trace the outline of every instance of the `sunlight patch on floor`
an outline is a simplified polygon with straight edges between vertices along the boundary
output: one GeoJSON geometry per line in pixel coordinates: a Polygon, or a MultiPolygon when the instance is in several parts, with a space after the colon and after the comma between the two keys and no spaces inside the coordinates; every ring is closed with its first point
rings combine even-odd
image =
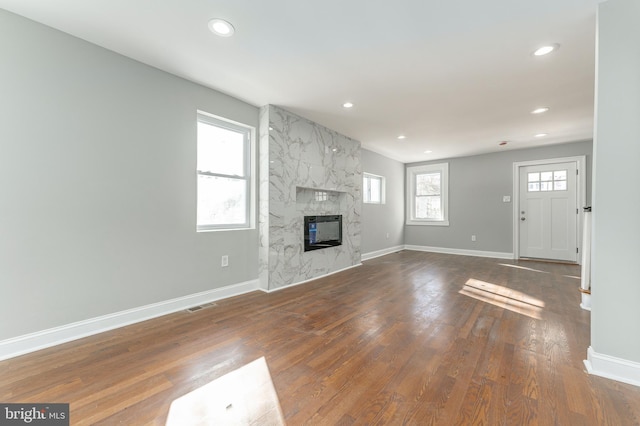
{"type": "Polygon", "coordinates": [[[539,300],[519,291],[495,284],[471,278],[469,278],[459,293],[483,302],[527,316],[536,319],[542,319],[541,313],[545,305],[544,301],[539,300]]]}
{"type": "Polygon", "coordinates": [[[171,405],[165,426],[227,425],[285,425],[284,419],[276,392],[264,356],[174,400],[171,405]]]}
{"type": "Polygon", "coordinates": [[[520,269],[529,271],[543,273],[548,274],[549,272],[531,268],[518,265],[504,263],[500,263],[497,265],[503,266],[520,269]]]}

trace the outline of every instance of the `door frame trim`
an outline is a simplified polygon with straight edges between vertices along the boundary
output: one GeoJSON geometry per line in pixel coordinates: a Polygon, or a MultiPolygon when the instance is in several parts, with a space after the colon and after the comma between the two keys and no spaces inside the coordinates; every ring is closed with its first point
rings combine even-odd
{"type": "Polygon", "coordinates": [[[586,205],[586,155],[581,156],[565,157],[558,158],[535,160],[516,162],[513,163],[513,215],[512,219],[513,225],[513,247],[514,259],[520,259],[520,253],[519,246],[520,241],[519,212],[519,201],[520,196],[519,192],[520,184],[520,168],[525,167],[539,165],[547,165],[559,163],[575,162],[577,166],[578,176],[576,180],[578,200],[578,214],[576,234],[577,240],[577,244],[581,251],[577,256],[577,263],[581,264],[582,244],[582,231],[584,214],[582,207],[586,205]]]}

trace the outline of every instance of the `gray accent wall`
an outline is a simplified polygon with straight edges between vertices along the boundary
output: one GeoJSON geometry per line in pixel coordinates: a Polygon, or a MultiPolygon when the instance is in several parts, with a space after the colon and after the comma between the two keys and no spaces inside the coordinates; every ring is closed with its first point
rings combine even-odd
{"type": "MultiPolygon", "coordinates": [[[[637,334],[640,323],[640,260],[640,193],[636,186],[640,179],[640,25],[640,3],[636,0],[610,0],[599,5],[596,101],[596,129],[594,151],[594,181],[592,279],[592,347],[595,352],[612,357],[622,364],[624,360],[640,363],[640,339],[637,334]]],[[[640,364],[634,364],[635,382],[640,383],[640,364]]]]}
{"type": "Polygon", "coordinates": [[[362,163],[363,173],[368,173],[384,177],[386,182],[386,202],[382,204],[371,204],[363,203],[362,214],[362,254],[364,255],[395,247],[404,245],[404,230],[405,168],[404,163],[393,160],[374,152],[362,149],[362,163]]]}
{"type": "Polygon", "coordinates": [[[0,9],[0,190],[0,311],[0,340],[246,281],[258,279],[258,230],[196,233],[196,113],[198,109],[258,128],[258,108],[190,82],[0,9]],[[223,254],[229,255],[229,267],[221,268],[220,261],[223,254]]]}
{"type": "Polygon", "coordinates": [[[533,149],[511,150],[497,153],[409,164],[406,166],[448,162],[449,166],[449,218],[450,226],[423,226],[409,225],[405,226],[405,244],[409,245],[503,253],[513,253],[513,163],[517,162],[587,155],[587,200],[590,200],[592,141],[581,142],[547,146],[533,149]],[[511,203],[504,203],[503,198],[506,194],[511,197],[511,203]],[[476,235],[476,242],[471,241],[471,235],[476,235]]]}

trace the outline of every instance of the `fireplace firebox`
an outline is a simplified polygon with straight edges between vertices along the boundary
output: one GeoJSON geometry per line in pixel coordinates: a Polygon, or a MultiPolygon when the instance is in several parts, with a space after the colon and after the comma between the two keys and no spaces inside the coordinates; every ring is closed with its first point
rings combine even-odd
{"type": "Polygon", "coordinates": [[[342,244],[342,215],[326,215],[322,216],[304,216],[304,252],[308,251],[338,246],[342,244]]]}

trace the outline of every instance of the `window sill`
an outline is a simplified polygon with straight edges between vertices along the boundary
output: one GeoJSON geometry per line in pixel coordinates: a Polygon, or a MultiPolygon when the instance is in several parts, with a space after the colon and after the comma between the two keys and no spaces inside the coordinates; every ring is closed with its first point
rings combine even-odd
{"type": "Polygon", "coordinates": [[[232,231],[239,231],[254,230],[257,228],[253,227],[239,227],[235,228],[197,228],[196,231],[198,233],[219,232],[232,231]]]}
{"type": "Polygon", "coordinates": [[[425,221],[413,220],[409,220],[407,221],[406,221],[405,225],[410,226],[415,226],[413,225],[420,226],[449,226],[449,222],[448,220],[442,221],[425,221]]]}

